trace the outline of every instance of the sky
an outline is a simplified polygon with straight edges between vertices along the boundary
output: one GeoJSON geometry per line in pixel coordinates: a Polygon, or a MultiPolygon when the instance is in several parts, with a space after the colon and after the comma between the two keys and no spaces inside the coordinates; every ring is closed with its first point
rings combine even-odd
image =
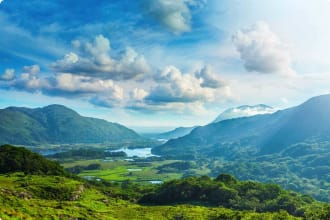
{"type": "Polygon", "coordinates": [[[297,105],[314,96],[330,93],[330,0],[139,0],[100,0],[96,1],[88,0],[75,1],[59,0],[32,0],[28,1],[14,0],[0,0],[0,108],[11,106],[40,107],[52,104],[63,104],[86,116],[101,118],[128,126],[140,131],[166,130],[174,127],[185,126],[203,125],[213,121],[215,117],[227,108],[245,105],[265,104],[280,109],[297,105]]]}

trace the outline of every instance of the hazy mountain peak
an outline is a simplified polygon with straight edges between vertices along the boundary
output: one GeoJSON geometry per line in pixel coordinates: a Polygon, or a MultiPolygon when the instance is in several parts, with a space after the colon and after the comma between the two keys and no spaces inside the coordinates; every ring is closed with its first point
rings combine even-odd
{"type": "Polygon", "coordinates": [[[192,127],[178,127],[169,131],[152,135],[150,135],[148,136],[155,139],[159,139],[168,140],[177,138],[182,137],[190,133],[193,129],[197,127],[198,126],[194,126],[192,127]]]}
{"type": "Polygon", "coordinates": [[[264,104],[259,104],[257,105],[252,105],[254,106],[248,105],[243,105],[238,107],[232,108],[230,108],[221,113],[213,122],[214,123],[216,123],[225,120],[236,118],[252,116],[262,114],[269,114],[274,112],[277,111],[273,108],[264,104]]]}

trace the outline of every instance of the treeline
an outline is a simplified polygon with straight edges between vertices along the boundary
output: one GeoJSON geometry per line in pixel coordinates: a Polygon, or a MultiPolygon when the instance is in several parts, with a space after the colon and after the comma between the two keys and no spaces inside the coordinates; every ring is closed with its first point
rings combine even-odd
{"type": "Polygon", "coordinates": [[[34,153],[27,149],[22,147],[16,147],[9,145],[2,145],[0,148],[0,173],[4,174],[5,173],[23,172],[26,174],[31,174],[54,175],[65,175],[66,173],[63,168],[57,163],[53,161],[48,160],[38,154],[34,153]]]}
{"type": "Polygon", "coordinates": [[[63,159],[68,158],[93,159],[97,159],[109,157],[125,157],[127,156],[125,152],[122,151],[116,152],[105,151],[104,149],[86,148],[79,148],[81,149],[76,149],[70,150],[63,152],[61,152],[51,155],[46,156],[50,158],[63,159]]]}
{"type": "Polygon", "coordinates": [[[101,168],[101,164],[95,163],[91,163],[93,164],[90,164],[86,166],[78,165],[71,167],[65,169],[67,172],[75,174],[78,174],[86,170],[97,170],[101,168]]]}
{"type": "Polygon", "coordinates": [[[273,184],[263,184],[250,181],[239,181],[230,175],[226,174],[222,174],[214,179],[206,176],[200,177],[191,177],[184,179],[171,181],[162,185],[153,192],[145,195],[139,200],[140,203],[145,204],[170,204],[187,203],[220,206],[237,210],[250,210],[258,212],[276,212],[282,210],[284,210],[293,215],[298,216],[304,216],[305,212],[305,207],[314,203],[315,202],[310,196],[301,196],[296,193],[283,190],[277,185],[273,184]]]}
{"type": "MultiPolygon", "coordinates": [[[[283,188],[310,195],[321,201],[330,202],[330,142],[325,141],[321,143],[312,143],[306,142],[293,145],[287,148],[280,154],[276,154],[261,156],[250,156],[247,158],[230,158],[220,162],[217,158],[211,159],[207,159],[204,163],[211,171],[210,175],[215,176],[222,172],[229,173],[241,180],[251,180],[263,182],[272,182],[281,185],[283,188]]],[[[236,155],[240,152],[234,153],[236,155]]]]}

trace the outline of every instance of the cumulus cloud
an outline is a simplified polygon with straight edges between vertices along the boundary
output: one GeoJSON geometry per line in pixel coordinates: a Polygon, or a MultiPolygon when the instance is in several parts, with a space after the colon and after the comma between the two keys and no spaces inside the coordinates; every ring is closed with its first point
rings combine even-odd
{"type": "Polygon", "coordinates": [[[291,67],[291,56],[289,51],[287,47],[278,37],[275,33],[273,33],[267,23],[263,22],[259,22],[249,28],[240,30],[233,37],[233,42],[235,45],[237,50],[240,54],[240,56],[244,63],[246,70],[251,72],[253,71],[261,73],[279,73],[287,75],[293,75],[294,73],[291,67]]]}
{"type": "Polygon", "coordinates": [[[134,87],[133,91],[131,91],[130,95],[133,100],[140,101],[144,100],[144,98],[148,96],[149,93],[143,89],[135,88],[134,87]]]}
{"type": "Polygon", "coordinates": [[[56,93],[54,94],[62,93],[75,95],[90,94],[107,93],[112,92],[116,92],[122,88],[118,87],[112,80],[108,80],[96,79],[92,77],[72,75],[73,74],[64,73],[63,74],[59,74],[55,76],[55,77],[51,79],[52,83],[52,87],[46,92],[51,93],[56,93]]]}
{"type": "Polygon", "coordinates": [[[93,105],[99,106],[111,108],[121,105],[124,98],[124,94],[123,89],[119,87],[115,87],[113,91],[110,93],[105,94],[101,95],[94,96],[90,101],[90,103],[95,104],[93,105]]]}
{"type": "Polygon", "coordinates": [[[37,65],[34,65],[30,66],[24,66],[23,68],[23,72],[28,74],[35,75],[39,73],[40,71],[40,67],[37,65]]]}
{"type": "Polygon", "coordinates": [[[4,0],[0,0],[0,5],[3,1],[4,0]]]}
{"type": "MultiPolygon", "coordinates": [[[[35,93],[41,93],[50,96],[54,96],[70,98],[77,98],[89,101],[93,105],[111,108],[118,107],[145,112],[163,111],[200,113],[205,111],[204,104],[214,101],[216,96],[218,97],[223,88],[228,88],[212,72],[209,68],[206,67],[196,72],[184,73],[174,66],[168,66],[156,74],[147,82],[145,81],[138,84],[135,82],[117,82],[110,79],[103,79],[99,77],[80,75],[69,73],[56,73],[52,75],[40,72],[39,66],[34,65],[32,66],[25,66],[19,76],[10,81],[0,84],[3,89],[13,89],[35,93]]],[[[76,56],[72,55],[65,57],[68,61],[77,60],[76,56]]]]}
{"type": "Polygon", "coordinates": [[[206,66],[199,71],[195,73],[196,77],[200,78],[202,80],[201,87],[206,88],[214,88],[212,89],[220,88],[226,86],[227,83],[223,80],[216,77],[211,68],[212,67],[206,66]]]}
{"type": "Polygon", "coordinates": [[[61,72],[97,77],[105,79],[122,80],[127,80],[135,78],[149,72],[150,71],[150,67],[143,55],[139,55],[134,49],[128,47],[119,59],[115,59],[110,56],[111,47],[109,39],[108,39],[101,35],[95,37],[94,42],[87,42],[84,44],[77,40],[72,43],[77,52],[71,52],[67,54],[61,59],[51,65],[55,72],[61,72]]]}
{"type": "Polygon", "coordinates": [[[10,81],[14,79],[15,77],[15,70],[13,69],[6,69],[4,73],[5,74],[0,75],[0,81],[10,81]]]}
{"type": "Polygon", "coordinates": [[[191,21],[192,15],[189,6],[199,7],[203,6],[206,2],[205,0],[174,0],[176,1],[170,0],[143,0],[143,8],[146,14],[153,18],[159,22],[164,26],[174,32],[180,33],[183,32],[189,32],[191,28],[191,21]]]}
{"type": "Polygon", "coordinates": [[[145,99],[150,102],[155,103],[169,103],[173,102],[184,103],[195,102],[199,101],[206,102],[210,101],[214,99],[214,91],[208,88],[203,88],[201,85],[202,81],[200,79],[196,78],[194,74],[184,74],[177,68],[173,66],[168,66],[161,71],[160,75],[155,78],[158,83],[158,85],[152,89],[149,95],[145,99]]]}
{"type": "Polygon", "coordinates": [[[48,88],[50,87],[50,83],[47,78],[43,78],[39,76],[40,68],[37,64],[32,66],[24,66],[21,75],[10,83],[10,87],[13,88],[30,92],[40,91],[38,90],[48,88]]]}
{"type": "Polygon", "coordinates": [[[2,87],[5,89],[13,89],[35,93],[39,92],[51,96],[70,97],[83,97],[91,102],[92,104],[110,107],[117,105],[123,101],[124,97],[124,89],[109,79],[101,79],[93,77],[84,76],[67,73],[62,73],[47,77],[41,76],[39,66],[35,65],[31,66],[25,66],[22,71],[19,77],[12,80],[5,86],[2,87]]]}

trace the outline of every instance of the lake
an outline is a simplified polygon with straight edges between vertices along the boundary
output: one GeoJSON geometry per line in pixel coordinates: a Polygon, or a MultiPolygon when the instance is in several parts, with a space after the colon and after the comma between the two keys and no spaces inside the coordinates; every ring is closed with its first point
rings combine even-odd
{"type": "Polygon", "coordinates": [[[42,155],[43,156],[48,156],[53,155],[57,153],[65,152],[65,150],[61,149],[41,149],[35,150],[33,149],[31,150],[37,153],[42,155]]]}
{"type": "Polygon", "coordinates": [[[156,180],[153,180],[149,181],[150,183],[155,184],[162,184],[163,182],[164,181],[156,180]]]}
{"type": "Polygon", "coordinates": [[[121,148],[116,150],[108,150],[106,151],[113,152],[125,152],[127,155],[127,157],[138,157],[145,158],[154,156],[158,156],[152,154],[151,151],[152,148],[140,148],[130,149],[126,147],[121,148]]]}

